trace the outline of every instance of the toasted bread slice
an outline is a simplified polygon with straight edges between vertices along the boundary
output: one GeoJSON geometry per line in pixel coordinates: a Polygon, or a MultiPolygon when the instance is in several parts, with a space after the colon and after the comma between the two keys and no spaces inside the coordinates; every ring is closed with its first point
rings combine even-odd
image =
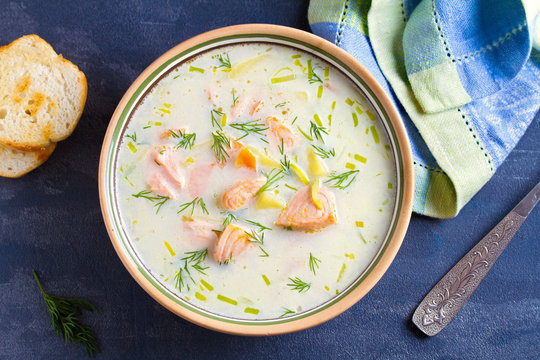
{"type": "Polygon", "coordinates": [[[53,143],[44,150],[26,152],[14,150],[10,148],[0,145],[0,176],[14,178],[22,176],[35,169],[48,159],[56,147],[56,143],[53,143]]]}
{"type": "Polygon", "coordinates": [[[0,144],[20,151],[34,151],[46,149],[53,143],[64,139],[72,133],[83,111],[87,93],[87,85],[85,75],[73,64],[56,53],[48,43],[36,35],[29,35],[19,38],[8,45],[0,48],[0,144]]]}

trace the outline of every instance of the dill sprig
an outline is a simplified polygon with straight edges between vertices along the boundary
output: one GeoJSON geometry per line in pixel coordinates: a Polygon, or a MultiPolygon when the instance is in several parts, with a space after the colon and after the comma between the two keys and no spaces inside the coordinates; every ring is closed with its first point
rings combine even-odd
{"type": "Polygon", "coordinates": [[[245,231],[245,233],[252,239],[248,239],[249,242],[256,243],[263,245],[264,243],[264,232],[261,232],[259,233],[254,230],[253,230],[250,232],[245,231]]]}
{"type": "Polygon", "coordinates": [[[213,109],[210,111],[211,115],[211,122],[212,126],[216,126],[221,130],[222,130],[221,121],[222,118],[225,114],[222,112],[216,109],[213,109]]]}
{"type": "Polygon", "coordinates": [[[233,106],[235,106],[238,100],[238,96],[235,96],[235,89],[233,88],[231,92],[232,94],[233,102],[233,106]]]}
{"type": "Polygon", "coordinates": [[[191,149],[194,144],[196,137],[196,133],[188,133],[182,132],[180,129],[177,134],[175,131],[170,129],[169,132],[172,134],[173,138],[179,138],[181,139],[175,147],[176,147],[176,149],[182,148],[187,149],[191,149]]]}
{"type": "Polygon", "coordinates": [[[95,307],[88,301],[81,299],[68,298],[49,295],[44,290],[36,272],[33,270],[33,274],[39,287],[51,316],[52,323],[55,333],[64,339],[65,343],[69,340],[76,344],[84,346],[86,354],[90,357],[95,357],[95,353],[99,351],[97,340],[91,328],[81,323],[77,316],[81,315],[83,310],[94,311],[95,307]]]}
{"type": "Polygon", "coordinates": [[[253,120],[248,122],[240,123],[236,123],[230,124],[231,127],[237,130],[244,132],[244,134],[236,140],[240,140],[251,134],[258,136],[264,142],[269,143],[264,137],[266,134],[262,133],[268,129],[264,124],[258,122],[258,120],[253,120]]]}
{"type": "Polygon", "coordinates": [[[227,212],[226,212],[227,214],[223,222],[223,227],[225,227],[229,225],[230,223],[234,222],[238,222],[238,217],[231,213],[227,212]]]}
{"type": "Polygon", "coordinates": [[[311,252],[310,253],[309,264],[310,270],[314,273],[312,274],[316,275],[316,269],[320,268],[319,267],[319,263],[321,262],[321,260],[313,256],[311,252]]]}
{"type": "Polygon", "coordinates": [[[126,137],[131,139],[133,142],[137,142],[137,136],[135,131],[132,135],[127,134],[125,135],[126,137]]]}
{"type": "Polygon", "coordinates": [[[214,152],[219,163],[223,163],[229,158],[229,154],[225,148],[231,148],[230,139],[221,132],[215,131],[217,132],[212,133],[213,141],[212,148],[214,152]]]}
{"type": "Polygon", "coordinates": [[[231,68],[231,64],[230,59],[228,54],[225,54],[225,58],[223,55],[219,55],[218,60],[220,64],[217,68],[226,67],[224,68],[230,69],[231,68]]]}
{"type": "Polygon", "coordinates": [[[185,252],[185,257],[181,258],[184,262],[184,266],[180,267],[174,278],[176,286],[181,293],[184,286],[189,292],[190,288],[189,279],[194,285],[195,281],[191,272],[189,269],[195,270],[203,275],[207,275],[205,270],[209,268],[208,266],[205,267],[203,263],[208,255],[208,249],[204,249],[202,250],[185,252]]]}
{"type": "Polygon", "coordinates": [[[308,80],[310,84],[317,83],[323,83],[322,79],[316,74],[315,69],[312,69],[312,70],[308,72],[308,80]]]}
{"type": "Polygon", "coordinates": [[[269,257],[269,255],[264,249],[262,246],[259,246],[259,248],[263,253],[263,255],[259,255],[259,257],[269,257]]]}
{"type": "Polygon", "coordinates": [[[151,191],[147,190],[143,190],[136,194],[132,194],[133,197],[138,198],[143,198],[148,200],[154,203],[154,207],[157,207],[156,214],[158,213],[160,209],[170,198],[169,196],[165,196],[161,195],[150,196],[151,192],[151,191]]]}
{"type": "Polygon", "coordinates": [[[268,173],[264,173],[263,171],[263,174],[266,178],[266,183],[259,189],[255,195],[256,196],[263,192],[272,190],[276,188],[277,187],[276,183],[284,177],[283,171],[282,169],[278,171],[274,172],[277,169],[273,169],[268,173]]]}
{"type": "Polygon", "coordinates": [[[329,158],[331,157],[335,157],[335,149],[333,148],[328,151],[316,145],[312,144],[312,146],[315,150],[316,155],[317,155],[323,159],[329,158]]]}
{"type": "Polygon", "coordinates": [[[304,291],[306,291],[306,292],[310,289],[311,285],[311,283],[307,283],[301,280],[300,278],[296,277],[294,279],[289,277],[289,280],[292,282],[287,284],[287,286],[291,287],[291,290],[295,290],[299,292],[300,293],[304,291]]]}
{"type": "Polygon", "coordinates": [[[176,213],[178,214],[182,212],[191,207],[191,215],[193,215],[196,205],[199,205],[203,213],[208,215],[209,213],[206,207],[205,203],[203,199],[199,197],[197,197],[190,202],[189,202],[181,204],[180,207],[179,211],[176,213]]]}
{"type": "Polygon", "coordinates": [[[347,188],[356,178],[360,170],[351,170],[346,172],[339,174],[334,171],[330,174],[329,179],[324,182],[329,183],[329,187],[338,188],[343,190],[347,188]]]}
{"type": "Polygon", "coordinates": [[[282,309],[285,311],[278,317],[283,317],[288,315],[291,314],[295,314],[296,312],[291,310],[287,308],[282,307],[282,309]]]}
{"type": "Polygon", "coordinates": [[[312,121],[310,121],[310,134],[313,138],[318,139],[324,143],[324,139],[322,135],[323,133],[327,135],[328,135],[328,132],[326,128],[318,125],[312,121]]]}
{"type": "Polygon", "coordinates": [[[288,158],[286,154],[284,154],[284,140],[282,137],[281,142],[281,143],[282,144],[278,145],[278,149],[281,155],[283,155],[283,159],[280,160],[281,167],[284,173],[290,174],[290,168],[291,162],[288,158]]]}
{"type": "Polygon", "coordinates": [[[245,219],[244,221],[247,223],[257,227],[259,232],[263,232],[265,230],[272,230],[272,229],[261,224],[257,222],[250,220],[245,219]]]}

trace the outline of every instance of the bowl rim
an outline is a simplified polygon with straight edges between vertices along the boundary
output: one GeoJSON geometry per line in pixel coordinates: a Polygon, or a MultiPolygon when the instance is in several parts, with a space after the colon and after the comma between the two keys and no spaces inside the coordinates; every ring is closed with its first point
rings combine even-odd
{"type": "Polygon", "coordinates": [[[405,235],[411,217],[414,189],[414,178],[412,154],[408,136],[399,114],[394,104],[371,73],[353,57],[342,49],[326,40],[305,31],[284,26],[267,24],[244,24],[225,27],[209,31],[186,40],[172,48],[159,57],[141,73],[124,94],[110,120],[103,142],[99,163],[98,185],[101,210],[107,231],[117,254],[128,271],[141,287],[160,304],[175,314],[195,324],[213,330],[231,334],[256,336],[284,334],[309,328],[327,321],[342,313],[356,303],[372,289],[386,271],[397,254],[405,235]],[[332,303],[332,299],[327,302],[332,304],[316,312],[284,322],[255,324],[246,322],[230,322],[223,319],[209,317],[180,305],[160,291],[145,277],[130,258],[117,234],[111,214],[112,206],[108,198],[108,161],[112,152],[113,134],[124,111],[131,106],[130,101],[136,93],[152,75],[155,71],[179,54],[198,47],[202,44],[224,38],[267,36],[287,39],[292,42],[305,44],[336,59],[361,79],[372,94],[376,103],[386,115],[386,121],[396,142],[395,146],[398,153],[396,157],[401,166],[396,167],[400,177],[402,194],[400,203],[394,216],[393,233],[381,247],[363,275],[363,279],[357,278],[353,284],[358,283],[353,289],[332,303]]]}

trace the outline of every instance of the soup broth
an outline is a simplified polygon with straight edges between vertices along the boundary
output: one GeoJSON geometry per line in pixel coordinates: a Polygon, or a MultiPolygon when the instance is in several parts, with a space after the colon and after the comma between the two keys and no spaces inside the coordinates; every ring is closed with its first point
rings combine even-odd
{"type": "Polygon", "coordinates": [[[144,96],[130,116],[119,147],[116,170],[117,199],[123,226],[137,255],[154,278],[178,297],[209,312],[238,319],[271,319],[291,316],[314,308],[339,295],[360,276],[376,255],[387,235],[394,212],[396,193],[396,164],[384,127],[367,101],[351,80],[330,64],[306,52],[266,42],[224,46],[207,51],[176,66],[161,78],[144,96]]]}

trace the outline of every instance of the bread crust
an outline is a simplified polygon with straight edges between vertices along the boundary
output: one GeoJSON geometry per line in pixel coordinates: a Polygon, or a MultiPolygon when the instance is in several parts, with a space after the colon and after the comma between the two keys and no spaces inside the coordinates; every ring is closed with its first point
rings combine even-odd
{"type": "Polygon", "coordinates": [[[53,143],[43,150],[26,152],[11,149],[0,145],[0,177],[17,178],[22,176],[37,168],[48,159],[55,149],[57,143],[53,143]]]}
{"type": "MultiPolygon", "coordinates": [[[[17,117],[15,121],[26,122],[26,131],[11,131],[11,133],[0,131],[0,145],[21,151],[38,151],[46,149],[53,143],[66,139],[73,132],[81,117],[85,106],[87,94],[87,81],[83,72],[74,64],[55,52],[51,45],[37,35],[33,34],[24,36],[0,48],[0,57],[10,51],[17,55],[21,54],[15,47],[22,41],[21,48],[26,51],[26,42],[32,43],[35,53],[23,53],[29,58],[38,54],[43,56],[25,62],[19,71],[29,75],[21,77],[16,74],[11,74],[14,83],[10,83],[14,88],[25,94],[24,101],[31,101],[35,108],[35,112],[27,105],[25,120],[17,117]],[[32,118],[39,110],[39,106],[44,104],[35,99],[41,95],[47,98],[51,105],[55,105],[54,99],[48,98],[49,94],[42,94],[35,92],[26,94],[26,90],[32,85],[32,66],[40,66],[61,72],[63,80],[67,81],[63,75],[68,73],[77,79],[77,85],[71,85],[70,90],[76,94],[71,99],[78,100],[78,105],[71,109],[66,119],[60,119],[58,114],[50,118],[46,124],[41,121],[34,121],[35,124],[28,125],[28,118],[32,118]],[[60,127],[56,125],[65,123],[69,126],[60,127]]],[[[18,94],[10,94],[12,101],[9,105],[20,110],[21,106],[16,104],[18,94]]],[[[47,80],[39,79],[38,88],[48,88],[47,80]]],[[[67,100],[68,92],[63,89],[63,97],[56,100],[67,100]]],[[[0,129],[3,120],[0,116],[0,129]]],[[[56,83],[49,86],[59,87],[56,83]]],[[[0,76],[8,77],[3,72],[0,76]]],[[[17,126],[9,124],[3,126],[17,126]]]]}

